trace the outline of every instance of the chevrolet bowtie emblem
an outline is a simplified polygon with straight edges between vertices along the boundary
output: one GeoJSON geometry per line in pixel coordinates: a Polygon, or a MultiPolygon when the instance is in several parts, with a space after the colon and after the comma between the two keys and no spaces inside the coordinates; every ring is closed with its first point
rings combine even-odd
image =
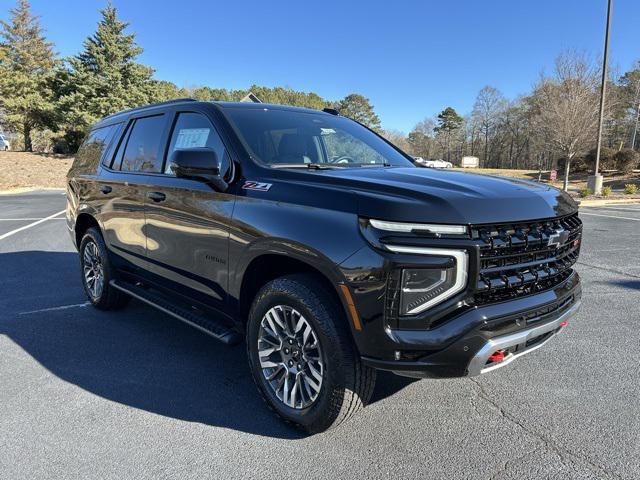
{"type": "Polygon", "coordinates": [[[569,232],[562,228],[556,230],[549,236],[548,245],[550,247],[558,247],[562,245],[568,241],[569,236],[569,232]]]}

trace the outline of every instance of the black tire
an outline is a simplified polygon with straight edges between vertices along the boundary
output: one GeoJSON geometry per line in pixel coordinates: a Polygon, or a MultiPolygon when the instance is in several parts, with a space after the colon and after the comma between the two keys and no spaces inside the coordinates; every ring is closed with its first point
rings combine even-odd
{"type": "Polygon", "coordinates": [[[101,234],[97,228],[93,227],[87,230],[82,239],[79,250],[82,284],[88,299],[94,307],[103,310],[113,310],[122,308],[129,302],[130,297],[123,292],[112,287],[109,282],[115,278],[115,271],[111,265],[107,249],[101,234]],[[85,273],[85,267],[88,263],[84,260],[87,248],[97,254],[98,260],[102,269],[103,275],[102,287],[99,292],[89,286],[85,273]]]}
{"type": "Polygon", "coordinates": [[[255,382],[265,402],[275,413],[287,422],[310,433],[317,433],[338,426],[367,404],[374,389],[376,371],[362,364],[350,334],[344,313],[332,295],[312,275],[291,275],[271,281],[262,288],[254,299],[247,322],[247,350],[250,368],[255,382]],[[263,374],[258,353],[262,318],[275,306],[287,306],[301,313],[312,328],[320,346],[324,364],[324,371],[319,393],[309,407],[293,408],[280,399],[263,374]]]}

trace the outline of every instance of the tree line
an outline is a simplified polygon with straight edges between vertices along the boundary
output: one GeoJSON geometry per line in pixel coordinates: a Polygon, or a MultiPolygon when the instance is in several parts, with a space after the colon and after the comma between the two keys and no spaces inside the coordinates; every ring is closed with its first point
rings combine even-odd
{"type": "MultiPolygon", "coordinates": [[[[24,150],[47,150],[54,147],[60,152],[74,152],[92,124],[107,115],[136,106],[183,97],[205,100],[239,100],[251,92],[264,102],[295,105],[318,109],[329,107],[374,129],[411,155],[427,158],[442,158],[456,164],[466,155],[479,157],[481,166],[489,168],[548,169],[558,166],[585,170],[593,167],[598,119],[599,69],[587,55],[569,50],[558,56],[552,73],[541,75],[531,92],[511,100],[491,85],[480,89],[471,112],[461,115],[453,107],[447,107],[434,117],[426,117],[408,133],[381,129],[381,122],[369,100],[357,92],[338,100],[328,100],[313,92],[304,92],[282,87],[271,88],[254,85],[245,90],[207,87],[182,88],[168,81],[154,79],[154,69],[139,62],[138,57],[143,51],[113,5],[103,8],[95,33],[86,39],[79,54],[68,58],[59,58],[45,36],[38,17],[31,12],[28,0],[18,0],[17,6],[11,10],[10,20],[1,22],[0,39],[0,126],[21,136],[24,150]]],[[[609,80],[601,167],[628,170],[638,166],[638,156],[634,151],[640,140],[637,130],[640,111],[640,61],[634,68],[609,80]]]]}
{"type": "MultiPolygon", "coordinates": [[[[601,70],[586,54],[567,50],[556,58],[553,70],[549,75],[541,75],[530,93],[511,100],[491,85],[480,90],[470,113],[461,116],[451,107],[446,108],[434,118],[428,118],[417,124],[403,141],[412,153],[427,158],[443,158],[456,163],[465,155],[476,156],[480,159],[480,165],[487,168],[548,169],[558,166],[568,174],[570,164],[577,170],[590,170],[594,167],[597,136],[601,70]]],[[[640,141],[638,122],[640,111],[640,61],[632,70],[608,80],[605,108],[601,165],[603,169],[629,170],[638,167],[639,159],[635,151],[640,141]]]]}
{"type": "Polygon", "coordinates": [[[16,133],[25,151],[56,149],[61,152],[75,152],[91,125],[107,115],[132,107],[179,98],[190,97],[199,100],[219,100],[238,101],[251,92],[264,102],[295,105],[317,109],[334,108],[376,130],[380,130],[380,120],[368,99],[361,94],[353,93],[338,101],[330,101],[312,92],[304,92],[282,87],[271,88],[254,85],[245,90],[232,90],[205,86],[192,88],[180,88],[172,82],[154,79],[154,69],[137,61],[143,50],[136,42],[134,34],[127,32],[128,24],[119,18],[115,7],[110,4],[100,11],[101,17],[94,34],[86,39],[80,54],[62,59],[56,55],[53,44],[46,39],[38,17],[33,14],[28,0],[18,0],[17,6],[10,11],[10,21],[1,21],[0,40],[0,125],[4,130],[16,133]]]}

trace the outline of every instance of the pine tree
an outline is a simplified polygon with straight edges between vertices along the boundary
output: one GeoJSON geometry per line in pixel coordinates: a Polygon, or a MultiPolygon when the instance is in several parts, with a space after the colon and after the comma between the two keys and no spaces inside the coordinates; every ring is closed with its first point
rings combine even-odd
{"type": "Polygon", "coordinates": [[[0,34],[2,41],[0,45],[0,102],[5,115],[4,122],[8,126],[24,136],[24,150],[32,151],[31,133],[33,129],[47,125],[51,122],[54,105],[50,82],[56,61],[52,46],[45,38],[37,16],[32,15],[29,0],[19,0],[17,6],[10,11],[12,19],[8,22],[1,21],[2,30],[0,34]]]}
{"type": "Polygon", "coordinates": [[[107,115],[129,108],[152,102],[159,93],[160,84],[152,79],[153,69],[135,61],[144,50],[135,43],[135,34],[125,33],[129,24],[118,19],[116,8],[109,4],[101,13],[102,17],[95,33],[84,41],[84,50],[79,54],[69,59],[66,66],[57,73],[57,89],[59,96],[59,105],[68,134],[67,138],[76,139],[87,130],[89,126],[107,115]]]}
{"type": "Polygon", "coordinates": [[[447,153],[447,161],[451,161],[451,137],[455,131],[461,127],[464,119],[451,107],[446,107],[437,117],[438,123],[434,130],[439,135],[444,136],[447,153]]]}
{"type": "Polygon", "coordinates": [[[335,107],[340,111],[341,115],[351,118],[361,123],[374,130],[379,131],[381,130],[380,120],[375,111],[368,98],[356,93],[353,93],[348,95],[343,99],[336,103],[335,107]]]}

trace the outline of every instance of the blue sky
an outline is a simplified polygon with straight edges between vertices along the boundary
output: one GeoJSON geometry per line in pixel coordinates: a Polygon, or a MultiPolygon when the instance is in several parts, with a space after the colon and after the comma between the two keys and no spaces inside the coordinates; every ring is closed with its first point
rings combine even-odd
{"type": "MultiPolygon", "coordinates": [[[[170,80],[182,86],[208,85],[216,87],[245,88],[254,83],[316,92],[328,99],[338,99],[355,90],[370,98],[381,118],[384,127],[407,132],[420,120],[451,105],[461,113],[469,112],[479,89],[488,84],[497,88],[510,98],[528,92],[542,70],[550,71],[555,56],[563,49],[572,48],[587,51],[598,59],[602,53],[607,0],[544,0],[350,1],[325,0],[318,3],[299,1],[150,1],[112,0],[122,18],[131,23],[130,27],[145,50],[140,60],[156,68],[156,78],[170,80]]],[[[49,38],[62,56],[77,53],[85,37],[94,32],[100,9],[107,0],[32,0],[32,8],[41,18],[49,38]]],[[[610,53],[611,65],[623,72],[640,58],[640,0],[615,0],[610,53]]],[[[5,19],[13,1],[0,0],[0,16],[5,19]]]]}

